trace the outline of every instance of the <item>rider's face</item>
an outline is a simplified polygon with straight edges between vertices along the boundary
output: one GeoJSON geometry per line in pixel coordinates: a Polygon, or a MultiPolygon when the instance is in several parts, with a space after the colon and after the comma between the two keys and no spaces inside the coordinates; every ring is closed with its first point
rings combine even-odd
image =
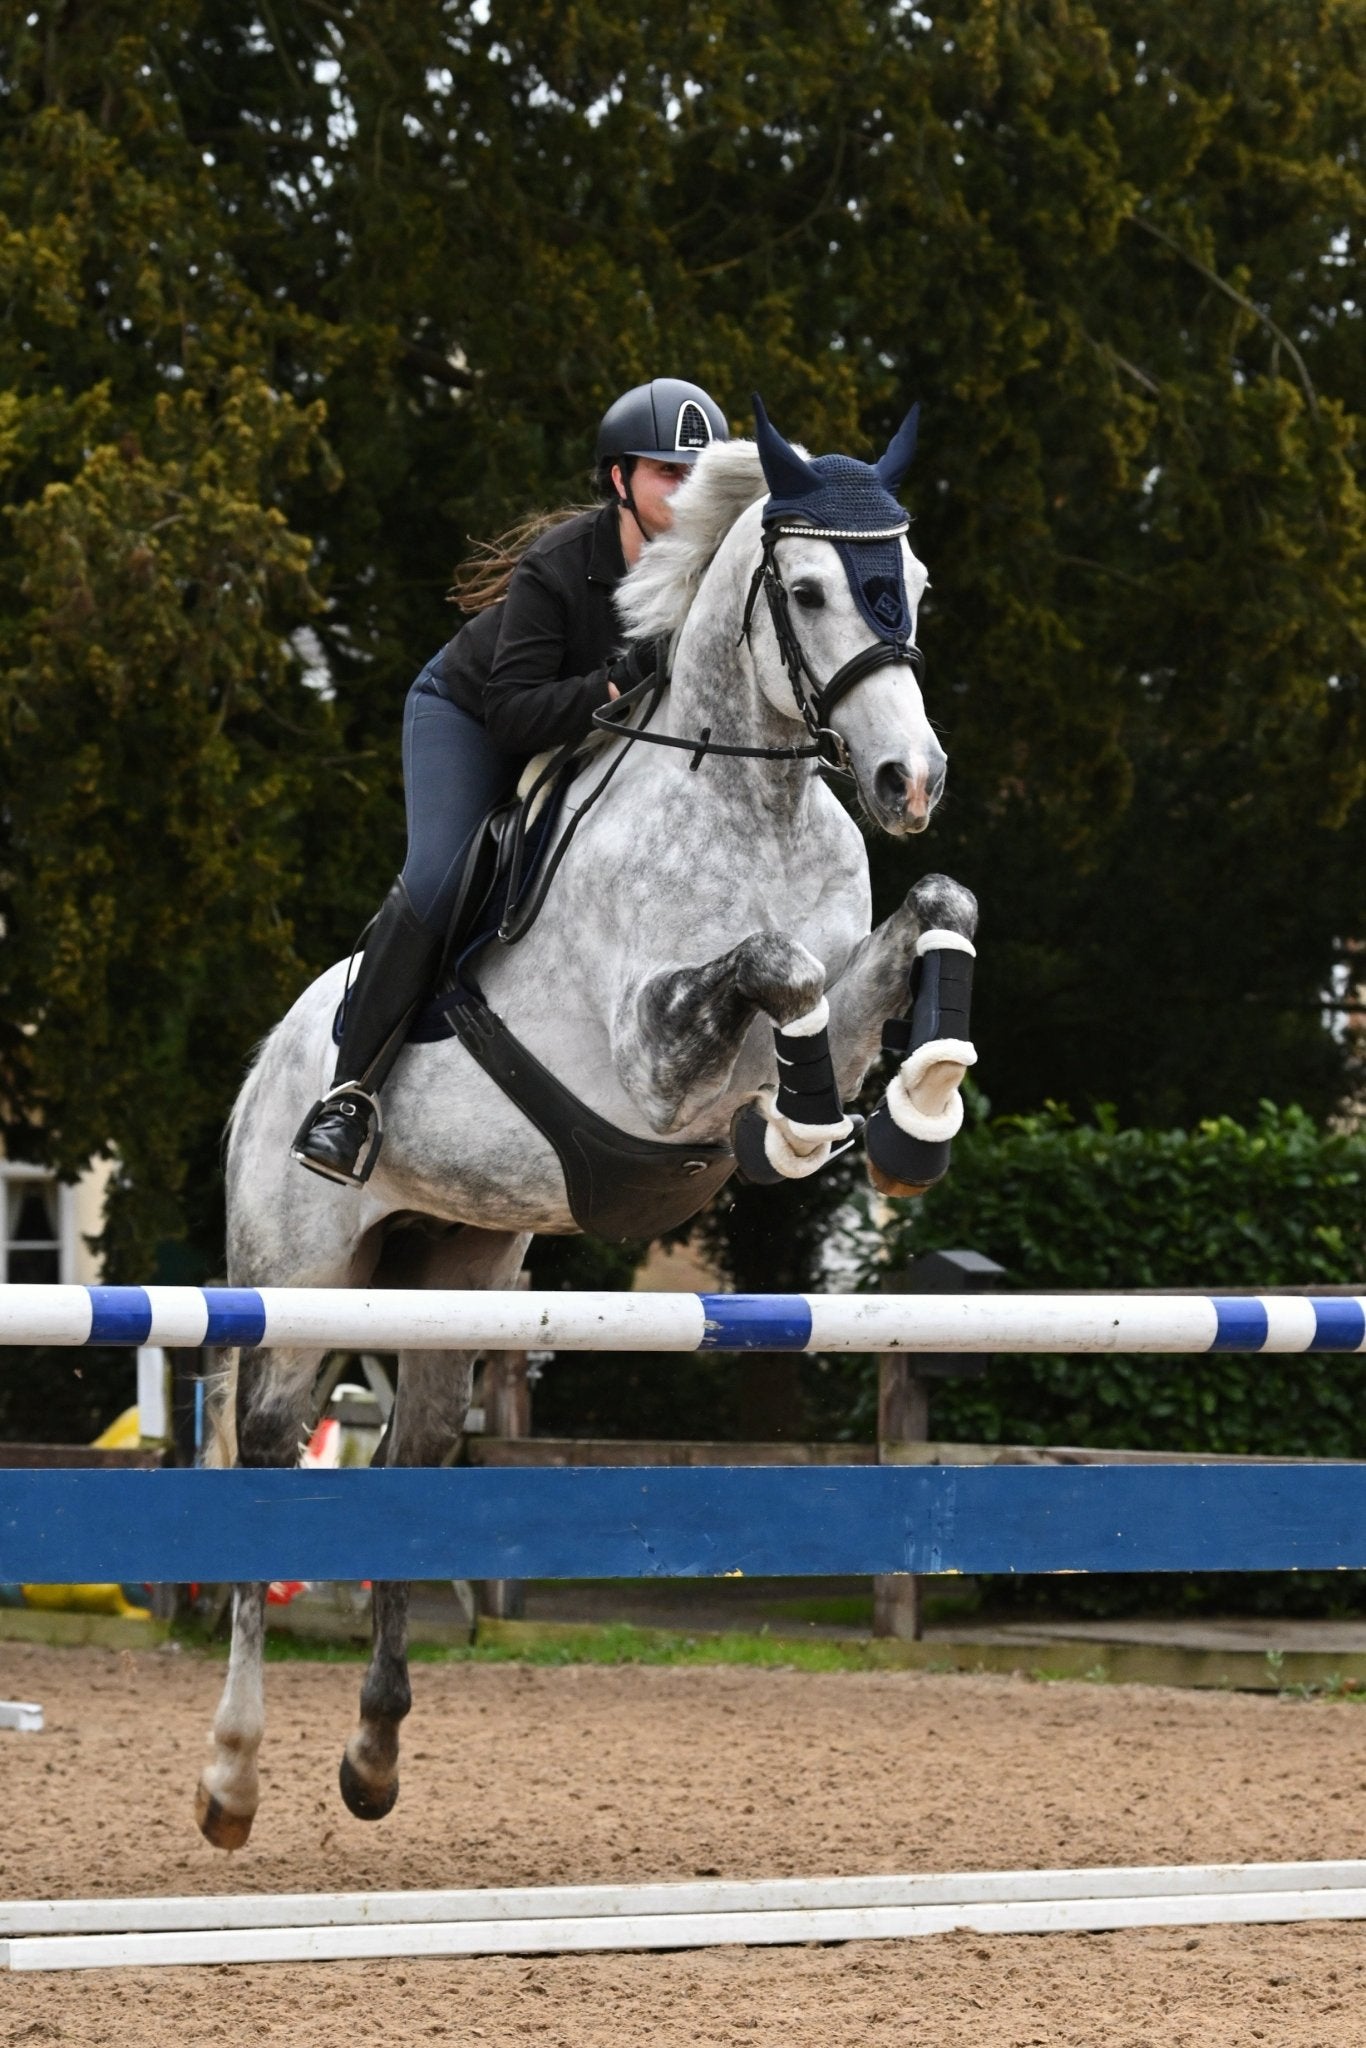
{"type": "MultiPolygon", "coordinates": [[[[635,460],[631,475],[631,491],[642,528],[648,537],[653,538],[669,529],[672,523],[672,495],[688,475],[689,464],[658,461],[645,456],[635,460]]],[[[619,466],[612,472],[620,495],[624,490],[624,480],[619,466]]]]}

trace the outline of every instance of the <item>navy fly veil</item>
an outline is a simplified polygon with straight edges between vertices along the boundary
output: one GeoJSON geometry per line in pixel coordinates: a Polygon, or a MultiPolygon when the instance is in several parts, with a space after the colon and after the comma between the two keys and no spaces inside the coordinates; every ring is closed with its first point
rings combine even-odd
{"type": "Polygon", "coordinates": [[[908,517],[894,496],[915,453],[920,405],[914,406],[878,463],[872,465],[840,453],[805,459],[773,428],[757,393],[754,399],[757,444],[770,495],[762,510],[765,529],[804,530],[835,544],[860,613],[879,638],[897,644],[910,641],[911,615],[905,587],[901,541],[908,529],[908,517]]]}

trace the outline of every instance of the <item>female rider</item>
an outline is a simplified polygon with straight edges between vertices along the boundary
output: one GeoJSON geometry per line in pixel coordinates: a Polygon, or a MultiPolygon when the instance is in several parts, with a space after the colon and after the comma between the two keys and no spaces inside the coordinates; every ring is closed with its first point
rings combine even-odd
{"type": "Polygon", "coordinates": [[[705,391],[680,379],[658,378],[619,397],[600,422],[596,451],[596,481],[604,506],[560,520],[530,545],[513,570],[503,599],[478,612],[419,674],[408,695],[402,733],[408,831],[407,859],[366,938],[359,970],[348,997],[332,1088],[310,1112],[294,1141],[291,1155],[302,1165],[342,1185],[361,1186],[380,1152],[379,1093],[435,972],[469,841],[490,809],[511,794],[530,756],[587,735],[593,712],[618,695],[618,685],[640,680],[629,655],[622,656],[612,593],[645,544],[671,524],[671,494],[708,443],[729,438],[723,414],[705,391]]]}

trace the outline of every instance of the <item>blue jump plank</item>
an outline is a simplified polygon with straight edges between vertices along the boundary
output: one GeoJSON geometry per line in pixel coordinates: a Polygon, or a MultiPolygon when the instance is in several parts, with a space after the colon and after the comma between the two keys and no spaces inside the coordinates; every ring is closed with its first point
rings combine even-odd
{"type": "Polygon", "coordinates": [[[1173,1572],[1366,1568],[1366,1467],[1319,1465],[1311,1467],[823,1468],[494,1469],[339,1471],[0,1471],[0,1581],[39,1583],[186,1580],[668,1577],[919,1573],[1173,1572]]]}

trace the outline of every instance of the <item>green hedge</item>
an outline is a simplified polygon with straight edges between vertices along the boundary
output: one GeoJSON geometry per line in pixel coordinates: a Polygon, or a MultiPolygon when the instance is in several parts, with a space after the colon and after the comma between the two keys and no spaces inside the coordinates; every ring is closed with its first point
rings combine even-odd
{"type": "MultiPolygon", "coordinates": [[[[883,1242],[893,1263],[927,1250],[966,1245],[1006,1267],[1009,1287],[1027,1289],[1183,1287],[1204,1291],[1229,1287],[1360,1283],[1366,1288],[1366,1136],[1325,1133],[1300,1111],[1266,1104],[1252,1129],[1222,1117],[1188,1132],[1118,1129],[1107,1116],[1082,1126],[1063,1109],[981,1125],[958,1141],[951,1175],[922,1201],[904,1205],[883,1242]]],[[[1366,1457],[1366,1422],[1361,1363],[1328,1354],[1229,1354],[1189,1358],[1129,1355],[1000,1357],[981,1380],[945,1383],[934,1397],[934,1434],[963,1440],[1343,1457],[1366,1457]]]]}

